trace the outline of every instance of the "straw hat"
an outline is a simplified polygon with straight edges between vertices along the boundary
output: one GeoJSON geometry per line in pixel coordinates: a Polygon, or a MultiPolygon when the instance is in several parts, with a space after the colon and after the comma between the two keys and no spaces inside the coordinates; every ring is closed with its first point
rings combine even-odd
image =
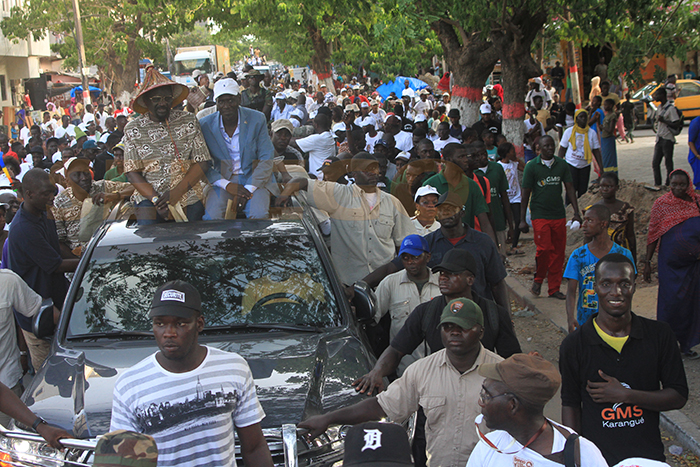
{"type": "Polygon", "coordinates": [[[172,86],[173,100],[171,107],[172,108],[178,105],[188,97],[189,90],[185,85],[175,82],[165,77],[151,65],[146,68],[144,81],[137,95],[131,102],[130,107],[138,113],[143,114],[148,113],[148,108],[143,99],[144,95],[150,91],[157,88],[167,86],[172,86]]]}

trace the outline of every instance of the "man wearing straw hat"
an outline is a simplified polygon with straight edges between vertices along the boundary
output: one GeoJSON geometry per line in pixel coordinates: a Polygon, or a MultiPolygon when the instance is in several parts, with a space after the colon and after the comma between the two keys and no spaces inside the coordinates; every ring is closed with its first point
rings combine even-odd
{"type": "Polygon", "coordinates": [[[186,86],[169,80],[152,67],[147,70],[143,85],[131,106],[140,116],[129,122],[124,131],[124,172],[137,191],[132,198],[136,206],[136,214],[139,224],[151,224],[169,220],[184,221],[202,220],[204,209],[201,180],[208,167],[211,157],[198,122],[193,114],[173,109],[187,97],[189,91],[186,86]]]}

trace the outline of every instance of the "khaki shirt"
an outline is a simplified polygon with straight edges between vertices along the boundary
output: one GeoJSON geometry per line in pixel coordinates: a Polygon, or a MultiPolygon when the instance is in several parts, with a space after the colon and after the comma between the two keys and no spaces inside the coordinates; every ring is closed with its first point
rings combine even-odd
{"type": "MultiPolygon", "coordinates": [[[[160,195],[176,186],[184,177],[193,164],[210,161],[211,157],[197,120],[193,114],[172,109],[167,123],[162,123],[151,120],[147,114],[138,117],[127,124],[124,131],[124,173],[133,172],[141,172],[144,177],[160,195]]],[[[182,207],[189,206],[199,201],[204,202],[202,183],[198,183],[181,198],[182,207]]],[[[136,204],[147,199],[135,190],[132,200],[136,204]]]]}
{"type": "Polygon", "coordinates": [[[473,366],[462,375],[448,360],[445,348],[410,365],[403,376],[389,385],[386,391],[377,396],[378,402],[390,420],[401,423],[421,406],[426,416],[427,465],[431,467],[464,467],[474,447],[479,440],[474,427],[474,421],[477,415],[481,413],[478,403],[480,391],[485,378],[478,374],[477,369],[481,364],[502,362],[501,357],[482,346],[473,366]]]}
{"type": "MultiPolygon", "coordinates": [[[[438,282],[439,275],[429,271],[428,281],[424,284],[420,293],[416,284],[409,279],[406,271],[402,270],[385,277],[378,286],[375,293],[377,299],[375,321],[378,322],[389,311],[391,316],[390,337],[392,341],[404,324],[409,315],[419,304],[424,303],[441,294],[438,282]]],[[[411,354],[403,357],[398,367],[398,374],[401,375],[410,364],[426,355],[425,348],[422,344],[411,354]]]]}
{"type": "Polygon", "coordinates": [[[328,213],[332,221],[331,246],[331,255],[342,282],[347,285],[352,284],[376,269],[392,260],[396,255],[396,249],[407,235],[417,233],[403,206],[395,197],[377,189],[378,195],[376,204],[372,210],[365,198],[364,191],[356,185],[343,185],[332,182],[308,180],[308,201],[310,205],[328,213]]]}

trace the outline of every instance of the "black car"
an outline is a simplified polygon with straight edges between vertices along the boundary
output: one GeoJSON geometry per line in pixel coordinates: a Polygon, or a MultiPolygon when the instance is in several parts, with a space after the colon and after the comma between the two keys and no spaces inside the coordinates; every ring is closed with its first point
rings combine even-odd
{"type": "MultiPolygon", "coordinates": [[[[32,410],[50,423],[66,429],[80,439],[93,439],[109,431],[113,388],[120,372],[157,351],[148,312],[155,289],[169,280],[180,279],[193,283],[202,296],[206,326],[199,339],[202,344],[237,353],[246,358],[255,379],[257,394],[266,414],[262,426],[275,462],[283,463],[282,424],[296,424],[310,416],[352,404],[361,399],[350,383],[370,370],[376,361],[348,303],[326,248],[312,221],[304,217],[289,221],[237,220],[140,226],[126,222],[106,223],[97,231],[82,258],[71,285],[52,344],[51,353],[22,398],[32,410]]],[[[18,465],[83,465],[91,455],[88,449],[70,449],[62,454],[43,443],[2,438],[0,449],[21,461],[18,465]],[[82,464],[65,463],[66,458],[82,464]]],[[[309,445],[300,435],[297,439],[299,465],[330,465],[342,459],[342,428],[333,428],[309,445]]],[[[358,296],[365,307],[359,312],[370,313],[371,299],[361,292],[358,296]]]]}

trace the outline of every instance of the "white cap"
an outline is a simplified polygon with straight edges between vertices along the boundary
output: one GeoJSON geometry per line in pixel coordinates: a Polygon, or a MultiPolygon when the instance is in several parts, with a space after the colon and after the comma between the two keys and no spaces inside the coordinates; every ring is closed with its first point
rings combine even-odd
{"type": "Polygon", "coordinates": [[[306,94],[306,89],[304,88],[300,88],[298,92],[304,94],[306,94]]]}
{"type": "Polygon", "coordinates": [[[485,103],[480,106],[480,113],[483,114],[488,114],[492,113],[491,105],[487,103],[485,103]]]}
{"type": "Polygon", "coordinates": [[[533,83],[534,82],[539,85],[543,84],[542,83],[542,79],[539,77],[537,77],[533,79],[533,83]]]}
{"type": "Polygon", "coordinates": [[[424,114],[420,113],[415,117],[414,122],[421,122],[426,121],[426,117],[424,114]]]}
{"type": "Polygon", "coordinates": [[[198,77],[205,73],[201,70],[197,69],[192,72],[192,76],[195,81],[197,81],[198,77]]]}
{"type": "Polygon", "coordinates": [[[358,84],[354,85],[353,85],[352,89],[355,90],[355,89],[359,90],[360,89],[360,85],[358,84]]]}
{"type": "Polygon", "coordinates": [[[238,83],[234,79],[230,78],[222,78],[215,83],[214,88],[214,100],[218,99],[222,95],[232,95],[236,96],[240,94],[240,89],[238,83]]]}
{"type": "Polygon", "coordinates": [[[328,86],[324,83],[321,83],[319,86],[319,88],[326,87],[328,86]]]}
{"type": "Polygon", "coordinates": [[[295,100],[297,100],[299,98],[300,94],[298,91],[294,91],[290,93],[289,97],[295,100]]]}
{"type": "Polygon", "coordinates": [[[669,464],[662,462],[654,460],[643,458],[628,458],[618,463],[613,467],[668,467],[669,464]]]}
{"type": "Polygon", "coordinates": [[[359,125],[360,127],[371,126],[375,126],[375,122],[374,118],[368,116],[361,119],[359,119],[359,125]]]}
{"type": "Polygon", "coordinates": [[[415,196],[413,200],[417,202],[419,198],[423,196],[432,194],[436,195],[440,198],[440,194],[439,191],[435,188],[429,185],[424,185],[426,186],[421,186],[417,191],[415,196]]]}
{"type": "MultiPolygon", "coordinates": [[[[409,161],[411,156],[410,153],[409,153],[405,151],[401,151],[396,157],[395,155],[395,159],[401,158],[402,159],[406,159],[404,160],[409,161]]],[[[423,188],[422,186],[421,188],[423,188]]],[[[420,191],[420,188],[419,189],[420,191]]]]}
{"type": "Polygon", "coordinates": [[[282,92],[276,93],[275,100],[286,100],[287,96],[282,92]]]}
{"type": "Polygon", "coordinates": [[[360,105],[361,108],[369,108],[369,103],[365,102],[367,101],[362,101],[360,105]]]}

